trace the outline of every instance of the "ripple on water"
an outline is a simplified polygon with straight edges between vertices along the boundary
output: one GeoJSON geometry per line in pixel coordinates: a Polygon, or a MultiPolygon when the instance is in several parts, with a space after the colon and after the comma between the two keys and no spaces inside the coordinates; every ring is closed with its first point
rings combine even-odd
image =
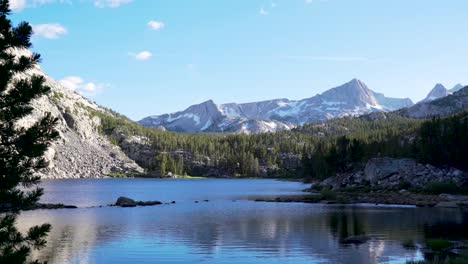
{"type": "Polygon", "coordinates": [[[18,221],[23,229],[36,223],[49,222],[54,226],[48,240],[48,247],[34,255],[52,263],[252,263],[404,263],[409,259],[417,260],[422,258],[420,251],[404,249],[401,243],[410,239],[416,242],[424,240],[424,226],[447,220],[462,223],[467,217],[461,211],[415,208],[360,206],[329,206],[293,203],[283,204],[246,201],[242,198],[254,195],[283,195],[298,194],[307,186],[297,182],[287,182],[271,180],[165,180],[140,179],[111,179],[107,180],[67,180],[47,181],[43,182],[46,192],[43,202],[74,204],[82,206],[101,205],[111,203],[119,196],[126,196],[139,200],[177,201],[177,204],[131,208],[108,207],[98,208],[84,208],[72,210],[43,210],[24,212],[18,221]],[[370,236],[371,240],[359,245],[341,243],[344,238],[364,234],[370,236]],[[194,200],[210,202],[193,203],[194,200]]]}

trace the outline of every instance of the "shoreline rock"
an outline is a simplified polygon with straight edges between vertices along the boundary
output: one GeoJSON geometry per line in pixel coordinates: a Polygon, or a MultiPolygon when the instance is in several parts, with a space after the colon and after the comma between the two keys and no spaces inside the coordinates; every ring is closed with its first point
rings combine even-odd
{"type": "Polygon", "coordinates": [[[119,197],[116,202],[112,206],[128,207],[145,206],[149,206],[160,205],[163,203],[159,201],[136,201],[130,198],[126,197],[119,197]]]}
{"type": "Polygon", "coordinates": [[[289,203],[295,202],[302,203],[329,204],[338,204],[349,205],[364,204],[387,205],[394,205],[424,207],[453,208],[468,208],[468,196],[456,195],[458,196],[436,195],[419,194],[409,193],[402,194],[398,192],[382,192],[378,193],[352,192],[335,192],[332,197],[330,194],[325,195],[318,193],[313,193],[305,195],[286,196],[274,197],[259,197],[252,199],[257,202],[266,202],[289,203]]]}
{"type": "Polygon", "coordinates": [[[77,209],[78,207],[74,205],[55,204],[48,204],[38,203],[34,205],[24,210],[27,210],[25,211],[37,210],[44,209],[42,210],[47,210],[66,209],[77,209]]]}
{"type": "Polygon", "coordinates": [[[420,189],[424,188],[431,183],[453,183],[460,187],[465,186],[468,181],[468,173],[459,170],[455,168],[445,167],[436,167],[428,164],[424,165],[412,159],[397,159],[384,157],[382,158],[373,158],[368,161],[363,168],[350,172],[343,173],[326,179],[317,184],[324,188],[329,188],[333,190],[339,190],[345,188],[367,187],[372,188],[376,188],[386,190],[398,190],[412,188],[416,188],[420,189]]]}

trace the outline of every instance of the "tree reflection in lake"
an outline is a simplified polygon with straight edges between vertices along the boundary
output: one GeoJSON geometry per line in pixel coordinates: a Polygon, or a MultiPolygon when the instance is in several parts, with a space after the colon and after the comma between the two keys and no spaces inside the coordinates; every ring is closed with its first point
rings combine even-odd
{"type": "MultiPolygon", "coordinates": [[[[51,223],[53,227],[46,250],[41,251],[39,257],[52,263],[246,263],[403,263],[409,260],[421,260],[424,256],[419,248],[403,247],[403,242],[411,240],[416,244],[423,244],[427,236],[426,229],[448,220],[460,224],[465,223],[466,215],[462,211],[449,209],[360,206],[336,206],[293,203],[267,203],[242,200],[232,201],[232,196],[238,197],[243,192],[251,193],[265,186],[285,186],[283,182],[268,183],[245,180],[239,190],[233,189],[222,198],[204,195],[206,189],[199,186],[177,186],[189,193],[179,200],[168,194],[167,200],[178,200],[175,204],[150,207],[124,208],[111,207],[65,210],[34,211],[23,213],[20,218],[21,225],[26,227],[38,221],[51,223]],[[362,243],[343,243],[348,238],[358,236],[369,237],[362,243]],[[207,199],[211,202],[193,203],[195,197],[200,201],[207,199]]],[[[156,198],[149,194],[145,194],[150,199],[156,198]]],[[[105,181],[93,184],[107,184],[105,181]]],[[[106,204],[102,201],[95,203],[106,204]]]]}

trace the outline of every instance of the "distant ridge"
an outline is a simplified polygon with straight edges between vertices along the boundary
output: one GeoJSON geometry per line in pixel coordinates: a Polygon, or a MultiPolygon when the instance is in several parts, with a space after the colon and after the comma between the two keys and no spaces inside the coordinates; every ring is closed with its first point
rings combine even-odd
{"type": "Polygon", "coordinates": [[[421,102],[411,107],[403,109],[397,111],[398,114],[408,117],[415,118],[428,118],[438,116],[445,116],[457,113],[468,110],[468,85],[454,93],[444,97],[424,102],[421,102]]]}
{"type": "Polygon", "coordinates": [[[303,124],[327,120],[338,117],[359,115],[374,112],[385,112],[392,111],[402,108],[412,106],[413,102],[409,99],[389,98],[383,94],[374,92],[362,81],[358,79],[354,79],[344,84],[328,90],[321,94],[301,100],[277,99],[243,104],[231,103],[219,105],[210,100],[203,103],[191,106],[184,111],[156,116],[149,116],[138,122],[146,127],[163,127],[170,131],[194,133],[201,132],[215,132],[254,133],[271,132],[290,129],[303,124]]]}

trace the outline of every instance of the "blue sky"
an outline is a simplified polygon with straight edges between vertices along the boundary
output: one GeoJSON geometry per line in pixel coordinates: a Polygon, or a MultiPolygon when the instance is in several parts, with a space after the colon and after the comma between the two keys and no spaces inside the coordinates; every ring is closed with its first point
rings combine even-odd
{"type": "Polygon", "coordinates": [[[278,98],[300,99],[310,97],[355,78],[363,80],[371,89],[395,97],[409,97],[415,101],[422,99],[436,83],[440,82],[450,88],[457,83],[468,84],[468,0],[277,0],[273,1],[255,0],[17,0],[10,0],[14,8],[13,19],[16,23],[25,19],[34,26],[33,49],[43,56],[42,68],[52,77],[79,91],[100,104],[118,111],[136,120],[146,116],[182,110],[190,105],[212,99],[217,103],[246,102],[278,98]]]}

